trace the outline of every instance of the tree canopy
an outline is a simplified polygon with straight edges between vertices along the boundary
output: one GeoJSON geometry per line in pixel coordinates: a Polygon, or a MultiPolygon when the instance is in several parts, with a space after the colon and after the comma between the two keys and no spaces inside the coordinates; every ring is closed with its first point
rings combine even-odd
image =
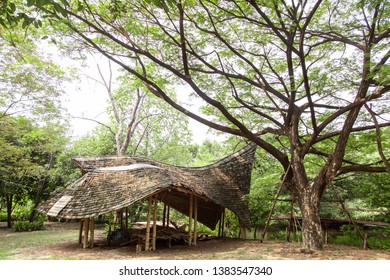
{"type": "Polygon", "coordinates": [[[61,34],[72,37],[89,49],[100,53],[140,80],[150,92],[182,113],[219,131],[242,137],[254,142],[278,162],[286,174],[284,184],[298,201],[303,218],[303,247],[309,251],[323,248],[319,211],[320,201],[327,188],[337,176],[353,172],[385,172],[389,154],[388,147],[381,147],[383,128],[389,126],[389,114],[390,68],[388,62],[390,55],[390,8],[386,0],[349,0],[347,4],[338,0],[288,1],[277,0],[265,1],[171,0],[135,1],[27,0],[27,6],[35,8],[40,18],[54,25],[61,34]],[[353,133],[373,130],[376,134],[378,156],[363,162],[354,156],[353,133]],[[178,103],[164,85],[186,85],[205,106],[202,114],[193,112],[191,107],[178,103]],[[322,159],[313,161],[312,155],[322,159]]]}

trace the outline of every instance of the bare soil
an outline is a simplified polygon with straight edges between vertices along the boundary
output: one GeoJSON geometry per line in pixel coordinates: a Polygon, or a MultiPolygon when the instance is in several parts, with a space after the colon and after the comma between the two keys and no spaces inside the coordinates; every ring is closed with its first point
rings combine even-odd
{"type": "Polygon", "coordinates": [[[74,240],[61,241],[55,244],[26,247],[14,251],[13,259],[66,259],[97,260],[135,259],[150,260],[191,260],[195,259],[206,260],[302,260],[310,259],[319,260],[390,260],[390,251],[376,250],[365,250],[355,247],[330,244],[325,245],[324,250],[310,254],[301,253],[301,244],[297,242],[267,241],[263,243],[253,240],[245,240],[225,238],[214,239],[205,241],[198,241],[197,246],[190,246],[183,244],[173,244],[171,248],[167,248],[165,242],[157,244],[157,251],[141,252],[135,252],[135,245],[116,246],[108,247],[105,241],[106,234],[101,230],[95,231],[96,242],[94,248],[84,249],[80,248],[78,241],[78,224],[52,224],[48,226],[49,230],[58,231],[69,231],[74,232],[74,240]]]}

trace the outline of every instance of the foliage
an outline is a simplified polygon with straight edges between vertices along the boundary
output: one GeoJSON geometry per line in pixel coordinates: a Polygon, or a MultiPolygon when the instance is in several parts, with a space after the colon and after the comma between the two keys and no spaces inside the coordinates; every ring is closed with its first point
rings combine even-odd
{"type": "Polygon", "coordinates": [[[32,231],[43,230],[44,228],[43,221],[42,219],[31,222],[27,221],[17,221],[15,222],[13,227],[15,232],[32,231]]]}
{"type": "MultiPolygon", "coordinates": [[[[385,171],[385,167],[377,161],[362,162],[348,159],[354,151],[348,143],[354,132],[372,130],[371,110],[376,113],[382,127],[390,125],[385,117],[389,110],[387,99],[390,88],[388,76],[390,10],[387,1],[370,1],[350,0],[347,9],[340,1],[310,1],[298,4],[282,1],[163,1],[99,1],[91,3],[76,0],[58,1],[28,1],[36,10],[53,22],[61,23],[64,34],[75,36],[92,50],[102,53],[145,84],[149,91],[181,112],[217,130],[246,138],[254,142],[274,158],[288,175],[287,186],[294,196],[298,196],[302,213],[309,222],[318,221],[320,200],[327,187],[337,176],[356,171],[385,171]],[[204,103],[202,114],[196,114],[175,100],[164,85],[188,85],[193,95],[204,103]]],[[[315,243],[306,241],[315,239],[316,249],[322,248],[321,233],[309,230],[319,226],[303,228],[305,247],[315,243]]]]}
{"type": "Polygon", "coordinates": [[[12,204],[12,207],[21,202],[25,202],[28,196],[33,202],[34,206],[49,195],[62,181],[62,173],[54,168],[57,154],[64,149],[67,140],[63,135],[64,131],[64,127],[54,124],[48,124],[41,126],[26,118],[21,116],[15,117],[6,117],[0,118],[1,127],[0,125],[0,181],[1,185],[0,194],[1,198],[7,199],[7,204],[12,204]]]}
{"type": "Polygon", "coordinates": [[[33,37],[28,37],[24,31],[17,27],[10,29],[5,29],[0,25],[0,66],[2,70],[0,73],[0,117],[16,115],[23,115],[52,121],[60,118],[60,96],[64,94],[63,83],[68,80],[71,72],[65,73],[61,67],[52,62],[52,58],[46,53],[42,51],[42,46],[38,46],[38,44],[33,37]]]}

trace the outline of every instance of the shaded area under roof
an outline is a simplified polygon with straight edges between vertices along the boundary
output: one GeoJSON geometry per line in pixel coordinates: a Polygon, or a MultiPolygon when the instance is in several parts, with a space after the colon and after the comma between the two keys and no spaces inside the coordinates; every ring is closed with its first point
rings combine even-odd
{"type": "Polygon", "coordinates": [[[168,204],[173,208],[188,216],[190,192],[198,198],[198,221],[213,229],[220,219],[223,208],[227,208],[237,215],[242,225],[248,228],[250,227],[249,211],[248,205],[244,197],[249,194],[252,166],[256,145],[251,143],[239,151],[211,165],[197,168],[179,167],[170,165],[140,157],[108,157],[86,158],[75,158],[76,163],[82,170],[84,174],[81,178],[60,192],[44,203],[38,206],[38,211],[54,217],[72,219],[90,218],[126,207],[151,195],[158,194],[158,200],[168,204]]]}

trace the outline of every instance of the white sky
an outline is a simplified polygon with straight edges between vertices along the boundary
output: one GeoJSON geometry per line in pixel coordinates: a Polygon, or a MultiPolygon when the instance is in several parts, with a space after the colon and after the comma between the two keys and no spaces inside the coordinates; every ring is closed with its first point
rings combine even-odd
{"type": "MultiPolygon", "coordinates": [[[[88,67],[81,70],[85,75],[80,75],[80,80],[73,82],[66,87],[66,96],[63,102],[63,106],[68,110],[69,114],[73,117],[71,122],[72,128],[72,137],[80,137],[90,132],[98,125],[96,122],[80,119],[80,117],[84,117],[97,120],[104,123],[107,119],[106,108],[108,106],[107,99],[108,97],[104,87],[97,82],[89,79],[86,75],[93,77],[94,79],[101,80],[96,66],[98,62],[94,57],[88,60],[88,67]]],[[[191,119],[189,121],[189,126],[193,133],[193,142],[200,144],[206,139],[221,139],[221,137],[210,131],[208,127],[191,119]]],[[[106,69],[108,69],[108,65],[106,60],[101,60],[99,64],[103,72],[106,64],[106,69]]],[[[194,104],[188,109],[196,113],[198,105],[194,104]]],[[[71,64],[71,61],[67,62],[61,59],[62,63],[71,64]]],[[[105,76],[109,77],[108,70],[106,70],[105,76]]]]}

